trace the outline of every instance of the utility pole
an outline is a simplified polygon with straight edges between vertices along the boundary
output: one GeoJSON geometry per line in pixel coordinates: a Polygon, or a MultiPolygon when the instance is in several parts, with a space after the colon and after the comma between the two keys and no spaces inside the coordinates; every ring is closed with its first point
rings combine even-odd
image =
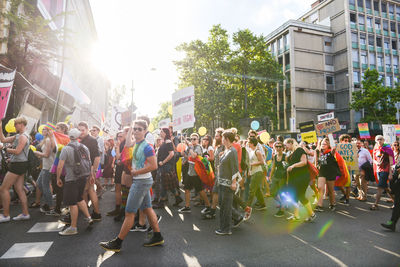
{"type": "Polygon", "coordinates": [[[247,119],[248,115],[248,105],[247,101],[248,103],[247,96],[247,80],[245,75],[243,75],[244,79],[244,83],[245,95],[245,116],[247,119]]]}

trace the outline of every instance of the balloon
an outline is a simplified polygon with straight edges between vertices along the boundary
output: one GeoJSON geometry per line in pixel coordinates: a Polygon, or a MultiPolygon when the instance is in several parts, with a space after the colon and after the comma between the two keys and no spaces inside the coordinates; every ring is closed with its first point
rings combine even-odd
{"type": "Polygon", "coordinates": [[[256,130],[258,130],[260,126],[260,123],[256,120],[255,120],[251,122],[251,129],[256,130]]]}
{"type": "Polygon", "coordinates": [[[265,132],[263,132],[260,136],[261,141],[265,144],[269,141],[270,137],[269,133],[265,132]]]}
{"type": "Polygon", "coordinates": [[[68,123],[70,120],[72,116],[71,115],[67,115],[64,122],[68,124],[68,123]]]}
{"type": "Polygon", "coordinates": [[[176,148],[179,153],[180,151],[180,153],[186,150],[187,146],[185,144],[181,143],[179,144],[178,144],[177,148],[176,148]]]}
{"type": "Polygon", "coordinates": [[[30,148],[32,151],[36,151],[37,150],[35,146],[31,145],[30,144],[30,148]]]}
{"type": "Polygon", "coordinates": [[[100,138],[102,135],[103,137],[104,132],[101,130],[99,133],[100,138]]]}
{"type": "Polygon", "coordinates": [[[45,126],[46,125],[41,125],[38,127],[38,131],[41,135],[44,133],[42,132],[45,126]]]}
{"type": "Polygon", "coordinates": [[[148,127],[148,131],[151,132],[155,131],[154,130],[154,126],[151,122],[148,127]]]}
{"type": "Polygon", "coordinates": [[[5,130],[9,133],[15,133],[16,131],[16,130],[13,124],[7,123],[5,127],[5,130]]]}
{"type": "Polygon", "coordinates": [[[198,132],[200,136],[204,136],[207,132],[207,129],[206,128],[202,126],[202,127],[199,128],[198,132]]]}
{"type": "Polygon", "coordinates": [[[36,133],[35,136],[35,140],[39,141],[43,140],[43,135],[39,133],[36,133]]]}
{"type": "Polygon", "coordinates": [[[173,109],[172,111],[172,105],[169,105],[168,108],[168,112],[171,116],[172,114],[173,109]]]}

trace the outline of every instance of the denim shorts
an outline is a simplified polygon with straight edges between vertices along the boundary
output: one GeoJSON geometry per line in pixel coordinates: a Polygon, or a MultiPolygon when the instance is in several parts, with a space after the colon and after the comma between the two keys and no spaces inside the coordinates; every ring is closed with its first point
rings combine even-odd
{"type": "Polygon", "coordinates": [[[378,183],[378,187],[383,188],[388,188],[388,179],[389,173],[387,172],[378,172],[377,174],[379,182],[378,183]]]}
{"type": "Polygon", "coordinates": [[[141,179],[133,179],[133,182],[130,188],[130,189],[125,210],[128,213],[137,213],[138,209],[145,210],[143,209],[152,208],[151,204],[150,187],[151,189],[153,183],[153,179],[150,177],[151,178],[141,179]]]}

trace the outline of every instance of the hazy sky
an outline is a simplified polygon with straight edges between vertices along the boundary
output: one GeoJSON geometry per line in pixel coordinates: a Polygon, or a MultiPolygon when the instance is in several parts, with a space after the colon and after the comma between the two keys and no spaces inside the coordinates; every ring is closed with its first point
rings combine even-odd
{"type": "MultiPolygon", "coordinates": [[[[290,19],[296,19],[309,9],[314,0],[166,0],[148,0],[144,1],[132,0],[90,0],[99,39],[94,54],[94,60],[100,69],[107,73],[113,87],[124,84],[130,89],[133,80],[135,91],[135,102],[138,107],[138,113],[147,115],[151,117],[156,116],[160,103],[171,99],[171,95],[177,88],[178,75],[172,61],[183,57],[175,51],[175,47],[182,43],[197,39],[206,41],[209,29],[216,24],[220,24],[231,34],[239,29],[247,28],[256,33],[266,35],[290,19]]],[[[130,93],[125,100],[130,101],[130,93]]]]}

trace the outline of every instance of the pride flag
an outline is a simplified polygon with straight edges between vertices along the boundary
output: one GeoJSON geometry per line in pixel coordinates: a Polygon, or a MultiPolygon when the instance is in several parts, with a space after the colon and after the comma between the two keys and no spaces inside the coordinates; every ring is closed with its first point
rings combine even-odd
{"type": "Polygon", "coordinates": [[[66,135],[58,132],[53,132],[54,136],[56,140],[57,145],[64,145],[64,146],[68,144],[70,142],[70,138],[66,135]]]}
{"type": "Polygon", "coordinates": [[[362,140],[363,138],[366,139],[370,138],[369,128],[368,127],[368,123],[359,123],[358,125],[360,137],[362,140]]]}
{"type": "Polygon", "coordinates": [[[395,125],[396,136],[400,136],[400,125],[398,124],[399,125],[395,125]]]}

